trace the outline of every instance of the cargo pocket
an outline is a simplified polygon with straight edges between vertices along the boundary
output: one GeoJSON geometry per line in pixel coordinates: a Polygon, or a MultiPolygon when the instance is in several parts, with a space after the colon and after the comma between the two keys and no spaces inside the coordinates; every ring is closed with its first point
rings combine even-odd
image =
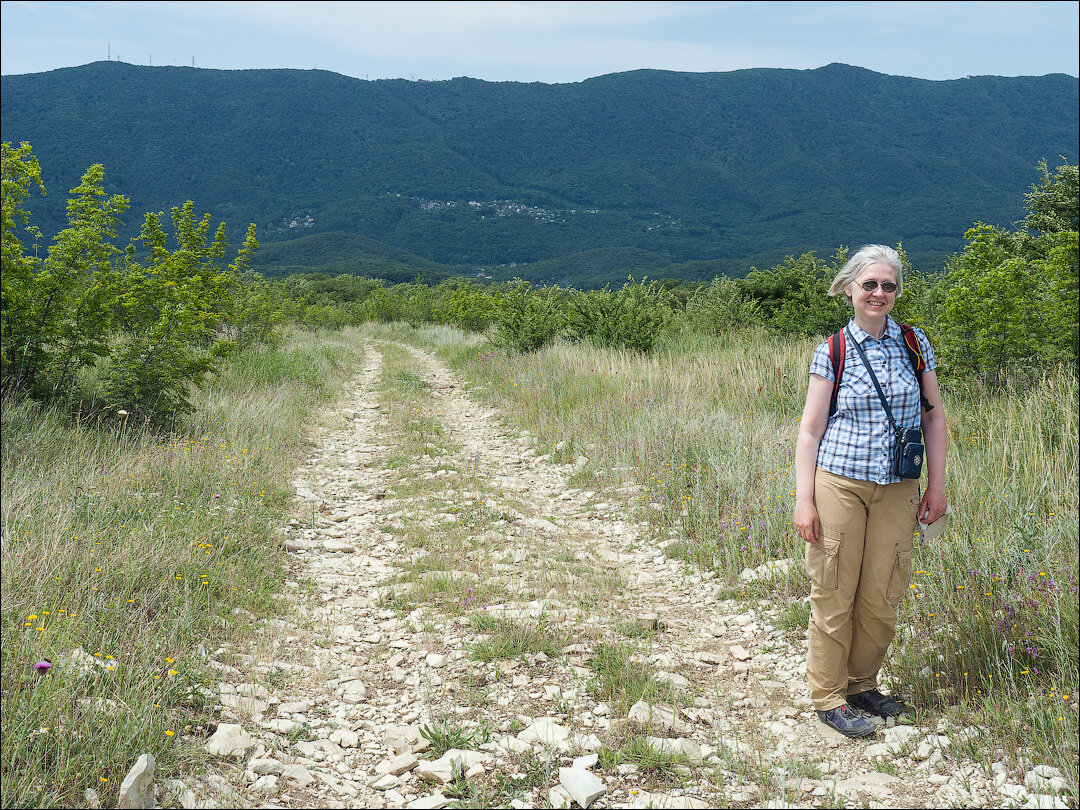
{"type": "Polygon", "coordinates": [[[894,609],[898,607],[903,594],[910,581],[912,558],[912,550],[896,551],[894,567],[890,579],[886,595],[887,601],[894,609]]]}
{"type": "Polygon", "coordinates": [[[806,557],[807,571],[812,583],[817,589],[829,591],[838,589],[838,554],[843,542],[843,532],[823,525],[821,538],[817,544],[807,544],[806,557]]]}

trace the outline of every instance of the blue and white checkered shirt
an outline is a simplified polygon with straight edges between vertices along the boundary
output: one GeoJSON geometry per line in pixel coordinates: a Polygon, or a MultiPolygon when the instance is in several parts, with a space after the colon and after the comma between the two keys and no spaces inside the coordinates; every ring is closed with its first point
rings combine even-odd
{"type": "MultiPolygon", "coordinates": [[[[901,481],[892,471],[896,440],[872,381],[851,339],[847,339],[836,412],[829,420],[818,450],[817,466],[832,473],[855,479],[883,484],[901,481]]],[[[889,317],[882,339],[878,340],[859,328],[852,319],[848,326],[849,335],[862,346],[893,412],[897,425],[905,427],[921,427],[920,390],[898,324],[889,317]]],[[[823,343],[815,351],[809,371],[832,382],[834,377],[827,343],[823,343]]],[[[929,371],[935,369],[936,364],[930,343],[920,329],[915,331],[929,371]]]]}

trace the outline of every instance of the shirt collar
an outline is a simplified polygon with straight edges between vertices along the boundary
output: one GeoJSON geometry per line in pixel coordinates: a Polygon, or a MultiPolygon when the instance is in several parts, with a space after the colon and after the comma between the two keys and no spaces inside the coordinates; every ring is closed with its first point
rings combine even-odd
{"type": "MultiPolygon", "coordinates": [[[[861,345],[868,339],[873,339],[873,336],[861,329],[852,317],[849,322],[848,327],[851,336],[861,345]]],[[[895,341],[899,339],[900,331],[900,327],[892,318],[887,316],[886,323],[886,328],[881,339],[889,338],[895,341]]]]}

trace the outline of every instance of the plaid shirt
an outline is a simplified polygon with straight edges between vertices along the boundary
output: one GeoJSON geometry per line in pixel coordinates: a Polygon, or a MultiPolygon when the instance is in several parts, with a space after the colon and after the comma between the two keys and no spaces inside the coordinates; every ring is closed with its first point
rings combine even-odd
{"type": "MultiPolygon", "coordinates": [[[[845,339],[846,350],[835,414],[830,418],[819,447],[816,465],[830,472],[854,479],[886,484],[901,480],[892,472],[896,439],[868,372],[851,340],[845,339]]],[[[850,336],[862,346],[892,410],[897,425],[905,427],[921,427],[920,390],[897,323],[889,317],[882,340],[878,340],[859,328],[852,319],[848,326],[850,336]]],[[[834,378],[827,342],[816,349],[809,371],[832,382],[834,378]]],[[[933,351],[922,330],[915,329],[929,371],[936,368],[933,351]]]]}

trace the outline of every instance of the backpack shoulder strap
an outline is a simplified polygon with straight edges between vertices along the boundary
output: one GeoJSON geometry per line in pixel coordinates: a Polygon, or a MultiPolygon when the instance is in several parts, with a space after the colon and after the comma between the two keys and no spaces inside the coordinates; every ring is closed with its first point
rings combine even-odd
{"type": "Polygon", "coordinates": [[[841,330],[827,338],[831,366],[834,374],[833,388],[830,401],[829,418],[833,416],[837,409],[837,401],[844,364],[846,349],[844,330],[841,330]]]}
{"type": "Polygon", "coordinates": [[[919,385],[921,403],[924,411],[929,411],[933,409],[923,392],[923,374],[926,369],[926,364],[921,345],[913,328],[906,324],[900,323],[900,327],[904,344],[910,361],[919,385]]]}

